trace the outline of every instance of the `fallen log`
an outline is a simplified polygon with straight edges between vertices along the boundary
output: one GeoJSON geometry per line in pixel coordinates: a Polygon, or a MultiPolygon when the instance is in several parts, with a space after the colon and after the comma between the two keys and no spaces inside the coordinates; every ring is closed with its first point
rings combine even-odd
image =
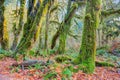
{"type": "Polygon", "coordinates": [[[17,62],[12,64],[11,66],[16,67],[20,66],[22,69],[23,70],[29,67],[30,66],[35,67],[35,64],[40,64],[42,66],[47,66],[49,62],[51,64],[54,62],[49,60],[47,61],[35,60],[27,60],[29,61],[24,61],[21,63],[17,63],[17,62]]]}

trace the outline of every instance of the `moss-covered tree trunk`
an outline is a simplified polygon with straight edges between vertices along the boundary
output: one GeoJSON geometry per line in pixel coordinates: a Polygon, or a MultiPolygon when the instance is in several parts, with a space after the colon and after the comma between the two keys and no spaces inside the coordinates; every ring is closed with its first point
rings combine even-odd
{"type": "Polygon", "coordinates": [[[63,28],[65,28],[62,30],[64,30],[60,35],[59,41],[59,45],[58,52],[59,54],[63,54],[65,52],[66,40],[69,28],[70,28],[70,25],[66,24],[65,24],[63,28]]]}
{"type": "Polygon", "coordinates": [[[100,16],[101,10],[101,6],[102,0],[87,0],[86,11],[84,22],[84,26],[82,38],[82,42],[80,50],[79,56],[75,61],[75,63],[78,63],[82,65],[81,67],[84,67],[82,68],[84,72],[89,73],[93,73],[93,72],[95,68],[95,63],[96,47],[96,30],[99,25],[100,16]]]}
{"type": "Polygon", "coordinates": [[[2,49],[8,50],[9,46],[9,43],[8,32],[6,24],[7,24],[4,16],[4,8],[5,10],[4,5],[4,1],[6,0],[0,0],[0,41],[2,49]]]}
{"type": "Polygon", "coordinates": [[[27,17],[29,18],[27,22],[24,26],[23,33],[23,35],[20,41],[20,43],[19,43],[15,52],[15,53],[19,52],[18,53],[22,51],[24,51],[30,48],[34,39],[35,33],[38,25],[41,19],[43,11],[44,11],[45,7],[50,1],[51,0],[43,0],[38,10],[35,14],[31,12],[29,16],[27,17]],[[33,17],[30,17],[31,16],[33,17]]]}
{"type": "MultiPolygon", "coordinates": [[[[69,2],[68,6],[68,10],[65,20],[64,24],[65,23],[62,27],[62,28],[59,40],[59,45],[58,52],[59,54],[63,54],[65,51],[66,41],[68,33],[70,29],[71,24],[70,26],[71,22],[71,21],[75,13],[75,11],[77,7],[76,3],[72,5],[74,6],[71,7],[70,4],[72,3],[69,2]]],[[[71,1],[72,0],[70,0],[70,1],[71,1]]]]}
{"type": "Polygon", "coordinates": [[[46,17],[46,21],[45,32],[45,49],[49,48],[48,47],[48,44],[47,46],[48,42],[48,34],[49,22],[49,18],[50,16],[49,11],[49,7],[48,10],[46,17]]]}
{"type": "Polygon", "coordinates": [[[66,13],[65,18],[60,25],[59,29],[57,31],[53,37],[52,40],[51,49],[53,49],[55,47],[57,39],[61,36],[59,44],[60,44],[58,50],[58,52],[62,53],[64,53],[60,51],[64,50],[62,46],[66,46],[63,44],[67,42],[65,41],[66,39],[66,35],[69,33],[66,31],[69,31],[70,27],[71,19],[73,18],[75,10],[76,10],[77,6],[76,4],[73,4],[72,8],[71,5],[71,0],[69,0],[67,8],[67,15],[66,13]],[[67,29],[68,29],[69,30],[67,30],[67,29]],[[62,44],[61,45],[61,43],[62,43],[62,44]],[[61,47],[60,48],[60,46],[61,46],[61,47]]]}
{"type": "MultiPolygon", "coordinates": [[[[24,15],[24,11],[25,1],[27,0],[20,0],[20,5],[19,14],[20,18],[19,19],[19,23],[17,27],[15,24],[14,29],[14,38],[13,43],[11,49],[14,50],[15,50],[16,46],[17,46],[20,33],[22,30],[22,28],[24,24],[23,20],[24,18],[23,19],[24,15]]],[[[18,4],[18,3],[17,2],[17,4],[18,4]]]]}

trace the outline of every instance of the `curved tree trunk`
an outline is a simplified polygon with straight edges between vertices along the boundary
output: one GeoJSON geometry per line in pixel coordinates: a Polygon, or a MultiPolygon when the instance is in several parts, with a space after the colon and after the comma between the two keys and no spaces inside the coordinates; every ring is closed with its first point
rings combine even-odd
{"type": "MultiPolygon", "coordinates": [[[[70,25],[71,24],[71,21],[75,13],[75,10],[76,10],[77,6],[76,4],[73,4],[72,8],[68,3],[68,13],[67,13],[67,18],[66,17],[65,24],[63,25],[62,30],[60,35],[60,38],[59,38],[59,48],[58,48],[58,52],[59,54],[63,54],[65,52],[65,47],[66,47],[66,39],[67,39],[67,35],[68,35],[70,28],[71,25],[70,25]],[[70,7],[69,6],[70,6],[70,7]],[[71,7],[71,8],[70,8],[71,7]]],[[[71,3],[70,3],[71,4],[71,3]]]]}
{"type": "MultiPolygon", "coordinates": [[[[74,15],[74,11],[75,11],[77,6],[76,5],[72,6],[72,9],[71,9],[71,0],[69,0],[69,2],[68,2],[68,6],[67,6],[67,13],[63,22],[60,25],[59,29],[57,31],[53,37],[52,39],[51,49],[53,49],[55,46],[56,45],[56,42],[58,38],[60,37],[60,35],[62,35],[62,32],[64,32],[67,31],[65,30],[67,28],[67,26],[70,27],[70,23],[73,16],[74,15]],[[66,27],[66,28],[65,27],[66,27]]],[[[64,41],[67,39],[65,38],[65,40],[64,40],[63,43],[66,43],[64,41]]],[[[61,39],[62,39],[62,36],[61,36],[61,39]]],[[[64,33],[63,34],[64,35],[64,33]]],[[[69,31],[69,30],[68,31],[69,31]]],[[[61,44],[61,43],[60,44],[61,44]]],[[[62,46],[62,45],[61,45],[62,46]]]]}
{"type": "Polygon", "coordinates": [[[99,25],[100,16],[101,10],[101,6],[102,0],[87,0],[86,14],[85,17],[84,22],[84,26],[82,38],[82,42],[80,51],[79,56],[75,61],[75,63],[77,63],[82,64],[83,68],[82,68],[84,72],[89,73],[93,73],[93,72],[95,68],[95,63],[96,47],[96,30],[99,25]]]}

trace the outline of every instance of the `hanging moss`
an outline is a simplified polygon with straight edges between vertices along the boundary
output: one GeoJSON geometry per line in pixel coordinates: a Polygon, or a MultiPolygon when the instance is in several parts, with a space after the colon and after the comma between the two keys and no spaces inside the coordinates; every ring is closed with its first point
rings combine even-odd
{"type": "Polygon", "coordinates": [[[100,17],[101,7],[101,1],[103,0],[93,0],[89,1],[89,0],[87,2],[86,11],[86,15],[84,21],[84,25],[82,38],[82,42],[79,55],[77,59],[74,60],[74,63],[83,65],[84,67],[83,71],[87,73],[93,73],[95,68],[95,63],[96,47],[96,30],[99,24],[100,17]]]}

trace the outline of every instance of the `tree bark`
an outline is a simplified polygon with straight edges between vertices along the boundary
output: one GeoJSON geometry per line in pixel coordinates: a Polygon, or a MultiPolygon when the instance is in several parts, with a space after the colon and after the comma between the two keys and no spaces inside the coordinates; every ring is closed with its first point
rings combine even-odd
{"type": "Polygon", "coordinates": [[[59,40],[59,44],[58,53],[60,54],[64,54],[66,45],[66,42],[67,36],[69,32],[70,28],[71,24],[70,26],[71,22],[71,21],[75,13],[75,11],[77,7],[76,3],[75,5],[74,3],[72,7],[70,6],[71,7],[70,10],[68,6],[68,14],[65,16],[68,16],[68,19],[65,20],[65,24],[63,25],[62,29],[59,40]],[[66,22],[66,20],[67,20],[67,21],[66,22]]]}
{"type": "Polygon", "coordinates": [[[95,68],[95,63],[96,47],[96,30],[99,25],[100,17],[101,10],[101,6],[102,0],[87,0],[86,11],[86,13],[84,21],[84,26],[82,38],[82,42],[79,55],[78,57],[74,62],[78,64],[81,64],[82,66],[82,70],[87,73],[93,73],[95,68]]]}
{"type": "MultiPolygon", "coordinates": [[[[49,10],[50,8],[48,8],[47,14],[46,14],[46,26],[45,26],[45,44],[44,45],[45,45],[44,47],[45,47],[46,50],[48,48],[48,45],[47,45],[48,44],[48,29],[49,29],[49,17],[50,17],[49,10]]],[[[49,6],[50,7],[50,6],[49,6]]]]}
{"type": "MultiPolygon", "coordinates": [[[[18,26],[14,26],[15,28],[14,34],[14,38],[13,43],[11,49],[14,50],[15,50],[16,46],[17,46],[20,33],[24,24],[23,20],[24,14],[24,12],[25,0],[20,0],[20,8],[19,13],[20,19],[19,17],[19,22],[18,26]]],[[[17,4],[18,4],[18,3],[17,2],[17,4]]]]}
{"type": "Polygon", "coordinates": [[[31,47],[32,43],[34,38],[35,32],[40,21],[42,16],[42,14],[44,10],[46,5],[49,4],[50,1],[48,0],[43,0],[43,1],[40,6],[35,16],[35,17],[36,18],[32,17],[33,18],[31,23],[31,18],[28,20],[24,27],[23,35],[21,39],[19,44],[18,45],[16,50],[15,53],[23,51],[25,51],[31,47]]]}
{"type": "MultiPolygon", "coordinates": [[[[69,10],[69,11],[67,11],[67,14],[66,14],[64,21],[62,21],[62,23],[60,25],[59,29],[57,31],[53,37],[52,39],[51,49],[53,49],[55,47],[57,39],[60,37],[61,34],[62,34],[62,32],[67,31],[65,30],[66,25],[68,25],[68,27],[70,27],[69,23],[70,25],[71,19],[73,18],[75,9],[76,11],[77,5],[73,5],[71,9],[71,4],[69,0],[69,4],[68,4],[67,10],[69,10]]],[[[65,34],[63,33],[63,34],[65,34]]],[[[69,28],[68,28],[69,29],[69,28]]],[[[69,30],[68,30],[69,31],[69,30]]],[[[62,36],[61,37],[62,37],[62,36]]]]}
{"type": "Polygon", "coordinates": [[[9,46],[9,41],[8,32],[6,24],[7,24],[4,16],[4,8],[5,10],[4,4],[4,0],[1,0],[0,3],[0,41],[2,49],[8,50],[9,46]]]}

